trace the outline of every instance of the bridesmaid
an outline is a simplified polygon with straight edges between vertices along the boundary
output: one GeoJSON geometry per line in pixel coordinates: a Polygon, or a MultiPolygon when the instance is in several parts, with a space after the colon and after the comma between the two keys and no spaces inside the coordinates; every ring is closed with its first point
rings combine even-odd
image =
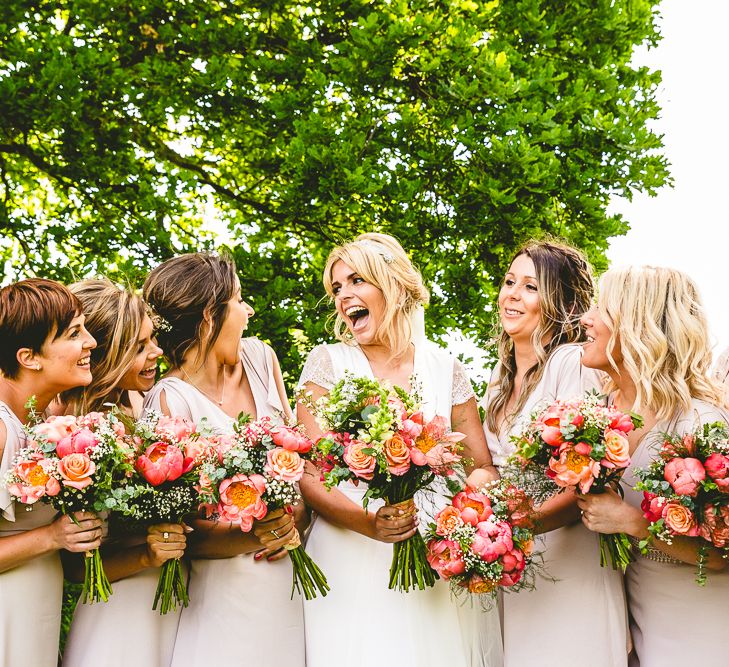
{"type": "MultiPolygon", "coordinates": [[[[597,372],[581,368],[580,359],[583,333],[578,318],[589,308],[594,288],[590,268],[583,255],[571,247],[551,241],[529,242],[517,252],[505,276],[498,298],[502,332],[498,341],[499,361],[493,372],[485,400],[485,432],[495,463],[501,467],[514,450],[509,437],[516,434],[538,405],[582,395],[587,390],[601,388],[603,378],[597,372]]],[[[626,617],[622,579],[619,572],[600,567],[598,538],[579,523],[579,512],[574,494],[563,493],[543,503],[538,509],[538,531],[545,533],[541,539],[547,579],[537,579],[535,590],[503,595],[503,622],[505,665],[517,667],[535,664],[558,667],[565,664],[565,649],[548,619],[564,619],[569,625],[571,647],[583,653],[590,646],[590,666],[616,667],[627,663],[626,617]]]]}
{"type": "MultiPolygon", "coordinates": [[[[455,667],[494,667],[502,665],[498,612],[484,613],[478,607],[451,601],[448,584],[439,580],[433,588],[404,594],[387,588],[393,544],[412,536],[418,528],[415,517],[398,517],[398,509],[373,500],[366,512],[360,504],[367,485],[347,482],[328,492],[313,471],[300,483],[306,500],[318,514],[307,543],[307,550],[326,574],[332,590],[327,597],[305,602],[307,666],[311,667],[385,665],[408,667],[449,664],[455,667]]],[[[409,388],[414,375],[422,382],[424,412],[429,419],[438,414],[448,418],[454,430],[465,433],[465,455],[482,467],[471,473],[474,485],[496,478],[480,424],[473,390],[462,366],[448,352],[419,338],[414,321],[429,297],[421,277],[398,242],[389,235],[370,233],[331,251],[322,280],[336,311],[335,333],[340,343],[315,347],[307,359],[299,384],[315,399],[325,395],[347,370],[409,388]]],[[[313,438],[321,434],[320,427],[302,402],[298,403],[298,416],[313,438]]]]}
{"type": "MultiPolygon", "coordinates": [[[[26,444],[22,426],[28,418],[27,400],[35,396],[35,409],[42,413],[59,392],[91,383],[90,356],[96,342],[86,329],[80,303],[64,286],[50,280],[28,279],[0,289],[0,372],[0,480],[11,468],[15,454],[26,444]]],[[[40,502],[27,506],[16,504],[4,484],[0,485],[0,664],[53,667],[57,664],[60,627],[63,579],[59,550],[64,549],[78,553],[97,548],[101,540],[102,522],[91,513],[81,512],[58,518],[51,506],[40,502]]]]}
{"type": "MultiPolygon", "coordinates": [[[[722,405],[722,388],[709,377],[711,357],[707,324],[696,286],[685,274],[669,268],[635,267],[608,271],[601,280],[598,303],[582,319],[589,340],[584,349],[583,364],[610,374],[610,401],[622,411],[635,411],[645,419],[644,428],[629,435],[632,462],[623,479],[624,501],[614,492],[584,496],[579,500],[583,523],[591,530],[607,534],[622,532],[638,541],[648,537],[647,522],[640,507],[642,494],[631,489],[638,481],[633,470],[649,465],[661,443],[661,432],[688,433],[706,422],[727,421],[729,415],[722,405]]],[[[708,580],[705,588],[694,583],[699,538],[674,537],[671,545],[652,539],[647,556],[638,555],[625,574],[634,651],[629,664],[642,667],[683,667],[687,664],[727,665],[727,648],[724,640],[729,609],[729,575],[725,560],[712,547],[708,560],[708,580]]]]}
{"type": "MultiPolygon", "coordinates": [[[[111,535],[102,548],[104,569],[115,590],[108,602],[100,605],[77,604],[64,653],[64,667],[97,666],[102,654],[105,667],[122,667],[134,662],[144,665],[168,665],[171,659],[180,612],[162,615],[151,609],[161,565],[169,559],[183,557],[186,539],[180,524],[160,524],[149,527],[145,535],[119,534],[119,527],[112,524],[111,535]]],[[[94,279],[73,284],[69,288],[81,301],[87,328],[98,342],[90,356],[95,376],[89,386],[72,389],[62,394],[62,406],[67,414],[81,415],[93,411],[107,411],[112,404],[131,418],[140,417],[143,393],[154,385],[157,362],[162,352],[155,342],[152,321],[141,298],[132,291],[118,287],[108,280],[94,279]]],[[[82,562],[77,558],[66,558],[64,563],[67,577],[79,580],[83,577],[82,562]]]]}
{"type": "MultiPolygon", "coordinates": [[[[165,322],[158,335],[171,369],[145,398],[145,409],[188,418],[199,424],[204,418],[208,426],[221,433],[232,433],[235,418],[243,411],[255,418],[267,416],[283,419],[292,417],[274,350],[256,338],[241,338],[254,311],[241,297],[241,288],[234,263],[229,258],[198,252],[168,260],[151,272],[144,286],[144,298],[165,322]]],[[[284,664],[303,667],[305,661],[302,601],[298,594],[291,598],[292,565],[283,548],[291,540],[295,526],[293,515],[279,510],[271,512],[265,521],[255,522],[253,533],[243,533],[238,526],[220,521],[195,520],[187,552],[191,555],[190,606],[182,611],[172,663],[175,667],[240,662],[277,667],[284,664]],[[256,563],[268,554],[269,560],[256,563]]]]}

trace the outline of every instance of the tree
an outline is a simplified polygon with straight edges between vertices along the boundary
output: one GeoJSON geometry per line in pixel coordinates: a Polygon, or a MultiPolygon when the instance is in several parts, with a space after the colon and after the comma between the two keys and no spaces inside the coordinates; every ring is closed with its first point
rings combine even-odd
{"type": "Polygon", "coordinates": [[[427,324],[435,337],[455,328],[484,341],[491,327],[494,289],[517,243],[548,231],[585,248],[598,269],[604,268],[607,239],[628,229],[625,220],[605,212],[610,195],[655,190],[669,180],[660,140],[648,124],[659,112],[654,96],[660,74],[629,65],[634,46],[657,41],[654,0],[510,0],[483,2],[468,0],[334,0],[247,2],[243,0],[50,1],[7,1],[0,24],[0,227],[7,236],[5,255],[21,271],[65,278],[99,271],[134,276],[177,251],[213,246],[209,220],[229,229],[242,281],[260,315],[253,326],[277,348],[290,379],[299,371],[302,353],[325,335],[320,272],[331,244],[365,230],[386,230],[402,240],[434,289],[427,324]]]}

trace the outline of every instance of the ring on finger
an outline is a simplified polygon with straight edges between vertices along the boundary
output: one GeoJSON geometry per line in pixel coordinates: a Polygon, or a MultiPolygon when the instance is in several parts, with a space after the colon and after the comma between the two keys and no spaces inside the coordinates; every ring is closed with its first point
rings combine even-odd
{"type": "Polygon", "coordinates": [[[163,537],[164,541],[167,541],[169,538],[169,532],[165,531],[164,533],[163,531],[163,537]]]}
{"type": "Polygon", "coordinates": [[[276,530],[274,529],[270,531],[277,539],[281,537],[280,536],[276,530]]]}

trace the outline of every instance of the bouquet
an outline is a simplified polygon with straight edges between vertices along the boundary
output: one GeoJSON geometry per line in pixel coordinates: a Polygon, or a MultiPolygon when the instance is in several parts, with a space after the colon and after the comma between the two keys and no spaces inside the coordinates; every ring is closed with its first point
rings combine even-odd
{"type": "MultiPolygon", "coordinates": [[[[90,413],[84,416],[52,416],[43,421],[36,417],[33,424],[25,427],[28,437],[27,446],[20,450],[6,480],[8,489],[21,503],[32,504],[40,500],[50,505],[63,514],[73,517],[75,512],[86,511],[100,512],[109,510],[116,502],[114,495],[123,493],[124,480],[130,471],[129,451],[124,442],[124,427],[114,414],[90,413]]],[[[83,602],[107,601],[113,590],[104,571],[99,549],[85,553],[85,572],[82,597],[83,602]]],[[[31,409],[31,418],[36,414],[31,409]]]]}
{"type": "MultiPolygon", "coordinates": [[[[599,394],[591,393],[582,398],[565,401],[559,400],[533,415],[531,422],[521,434],[512,438],[516,446],[514,461],[524,470],[537,470],[543,481],[545,473],[552,492],[574,487],[579,493],[602,493],[608,485],[616,485],[630,462],[627,434],[642,425],[642,418],[634,414],[623,414],[613,407],[601,405],[599,394]]],[[[625,534],[601,535],[600,540],[602,567],[609,561],[614,569],[625,569],[632,559],[630,542],[625,534]]]]}
{"type": "MultiPolygon", "coordinates": [[[[325,433],[315,446],[315,458],[323,472],[324,485],[330,489],[343,480],[367,482],[368,486],[363,499],[365,510],[370,499],[381,498],[391,505],[400,506],[407,513],[416,513],[413,499],[416,492],[428,486],[436,476],[448,477],[454,473],[453,467],[461,460],[458,443],[465,435],[448,431],[448,421],[439,415],[428,422],[418,409],[419,399],[417,389],[410,394],[398,387],[389,388],[375,380],[346,374],[327,395],[320,398],[311,407],[325,433]]],[[[390,571],[389,588],[407,591],[416,587],[421,590],[435,584],[435,574],[428,563],[424,540],[419,532],[412,537],[394,544],[393,560],[390,571]]]]}
{"type": "MultiPolygon", "coordinates": [[[[132,424],[129,438],[133,447],[133,472],[129,478],[125,498],[119,497],[111,509],[121,513],[133,524],[147,526],[163,522],[180,523],[185,516],[196,511],[199,501],[196,485],[199,477],[198,469],[206,457],[212,456],[211,451],[215,445],[212,439],[204,436],[195,424],[181,417],[165,417],[153,411],[132,424]]],[[[159,604],[161,615],[173,610],[180,604],[184,607],[190,604],[181,564],[177,558],[165,562],[162,566],[152,608],[156,610],[159,604]]]]}
{"type": "Polygon", "coordinates": [[[488,600],[487,607],[495,601],[499,587],[516,591],[528,586],[534,577],[524,577],[525,572],[531,574],[533,543],[533,508],[530,499],[524,491],[501,479],[478,490],[467,487],[452,498],[451,503],[437,514],[434,522],[429,524],[426,536],[429,563],[442,579],[449,580],[456,595],[465,589],[488,600]]]}
{"type": "MultiPolygon", "coordinates": [[[[697,559],[697,584],[706,585],[705,567],[709,545],[719,549],[725,557],[729,557],[729,429],[725,423],[717,422],[704,425],[688,435],[664,434],[658,457],[647,468],[637,470],[636,474],[640,480],[635,489],[643,491],[644,499],[641,506],[645,516],[650,522],[649,531],[652,536],[670,544],[674,536],[701,537],[697,559]]],[[[649,539],[639,543],[640,548],[646,549],[649,539]]]]}
{"type": "MultiPolygon", "coordinates": [[[[216,456],[205,461],[199,471],[199,487],[201,499],[201,508],[207,516],[217,516],[238,525],[243,532],[251,531],[254,520],[262,520],[271,510],[293,505],[301,500],[297,485],[303,474],[305,462],[304,455],[311,451],[312,443],[298,428],[275,424],[268,416],[251,422],[249,415],[241,414],[236,422],[234,437],[222,436],[218,441],[216,456]]],[[[295,590],[309,600],[319,594],[326,596],[329,589],[325,576],[306,552],[297,530],[294,537],[285,547],[292,562],[293,570],[292,598],[295,590]]]]}

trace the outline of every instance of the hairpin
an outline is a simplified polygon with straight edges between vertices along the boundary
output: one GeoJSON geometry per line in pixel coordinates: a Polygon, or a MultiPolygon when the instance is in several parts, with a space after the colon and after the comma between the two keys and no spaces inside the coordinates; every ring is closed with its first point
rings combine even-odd
{"type": "Polygon", "coordinates": [[[383,244],[373,240],[368,239],[365,239],[355,242],[359,245],[366,247],[380,255],[385,262],[385,263],[390,264],[394,262],[394,257],[383,244]]]}

